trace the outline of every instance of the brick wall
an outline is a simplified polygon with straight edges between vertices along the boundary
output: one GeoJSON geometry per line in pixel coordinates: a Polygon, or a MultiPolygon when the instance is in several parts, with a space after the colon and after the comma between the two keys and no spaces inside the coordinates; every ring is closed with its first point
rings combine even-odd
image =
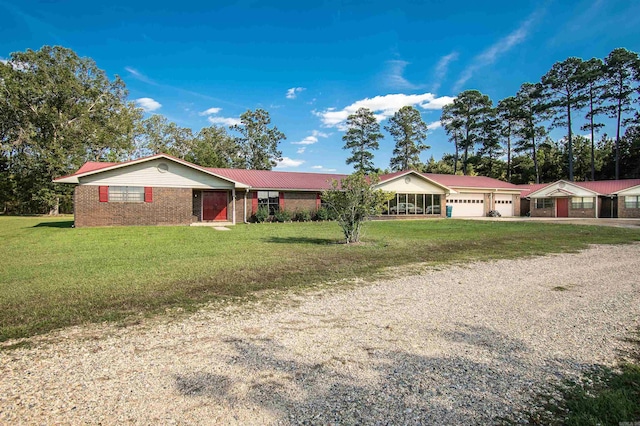
{"type": "Polygon", "coordinates": [[[317,192],[284,192],[284,209],[289,212],[293,213],[297,211],[306,210],[312,212],[316,212],[316,208],[317,192]]]}
{"type": "Polygon", "coordinates": [[[187,225],[191,223],[193,211],[192,190],[188,188],[167,188],[153,187],[153,201],[149,203],[141,202],[133,203],[111,202],[99,202],[99,187],[90,185],[79,185],[75,187],[74,200],[75,227],[139,225],[187,225]]]}
{"type": "Polygon", "coordinates": [[[514,195],[513,198],[513,212],[514,216],[518,216],[521,215],[521,203],[522,201],[520,196],[516,195],[514,195]]]}
{"type": "Polygon", "coordinates": [[[202,221],[202,201],[201,199],[202,195],[202,191],[194,190],[192,192],[192,221],[197,222],[202,221]]]}
{"type": "Polygon", "coordinates": [[[492,198],[491,194],[487,193],[486,192],[483,196],[483,209],[484,211],[482,215],[486,217],[490,211],[494,209],[494,207],[491,202],[493,198],[492,198]]]}
{"type": "Polygon", "coordinates": [[[530,203],[530,207],[531,217],[555,217],[556,213],[555,212],[555,204],[556,200],[554,199],[554,203],[552,207],[546,208],[536,208],[536,199],[531,199],[530,203]]]}
{"type": "Polygon", "coordinates": [[[568,215],[569,217],[578,218],[595,218],[595,208],[587,209],[572,209],[571,206],[571,200],[569,200],[569,210],[568,215]]]}
{"type": "Polygon", "coordinates": [[[640,209],[634,209],[636,208],[629,209],[625,208],[625,205],[624,196],[619,196],[618,199],[618,217],[621,218],[640,218],[640,209]]]}

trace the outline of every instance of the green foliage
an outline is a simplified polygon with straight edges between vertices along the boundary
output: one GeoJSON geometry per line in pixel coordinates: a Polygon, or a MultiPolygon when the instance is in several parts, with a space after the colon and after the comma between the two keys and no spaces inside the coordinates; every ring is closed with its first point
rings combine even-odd
{"type": "Polygon", "coordinates": [[[274,213],[274,220],[281,223],[286,222],[288,222],[292,220],[292,215],[289,211],[282,209],[280,209],[274,213]]]}
{"type": "Polygon", "coordinates": [[[331,218],[330,210],[325,207],[321,207],[316,211],[315,216],[315,220],[322,221],[330,220],[331,218]]]}
{"type": "Polygon", "coordinates": [[[192,152],[193,133],[191,129],[177,126],[174,122],[170,122],[165,116],[155,114],[140,122],[140,129],[138,137],[138,156],[145,156],[162,153],[168,154],[180,158],[184,158],[192,152]]]}
{"type": "Polygon", "coordinates": [[[264,222],[268,220],[270,215],[269,212],[269,208],[265,206],[260,206],[257,210],[254,216],[256,222],[260,223],[264,222]]]}
{"type": "Polygon", "coordinates": [[[334,180],[332,184],[332,189],[323,192],[322,199],[335,212],[337,220],[343,232],[347,244],[359,242],[363,223],[372,216],[381,214],[384,205],[394,194],[372,188],[379,182],[378,176],[374,174],[367,177],[362,173],[356,173],[343,179],[339,182],[334,180]]]}
{"type": "Polygon", "coordinates": [[[568,156],[568,174],[569,180],[574,180],[573,147],[572,113],[583,108],[586,103],[586,85],[583,77],[584,65],[582,59],[575,57],[570,57],[565,60],[560,62],[556,62],[552,67],[542,78],[542,91],[549,108],[553,113],[552,127],[567,127],[567,136],[566,140],[568,156]]]}
{"type": "Polygon", "coordinates": [[[546,401],[540,409],[527,413],[532,422],[536,424],[559,425],[573,425],[577,426],[588,425],[608,425],[617,426],[626,422],[632,423],[640,419],[640,364],[636,362],[620,364],[616,370],[604,367],[596,367],[582,379],[578,381],[568,381],[558,388],[560,399],[550,398],[546,395],[538,395],[539,399],[546,401]]]}
{"type": "Polygon", "coordinates": [[[632,105],[633,95],[640,87],[638,83],[640,79],[639,75],[640,61],[638,54],[623,48],[616,48],[604,60],[604,67],[605,83],[603,89],[602,99],[604,104],[604,109],[609,116],[616,119],[615,160],[615,179],[619,179],[620,175],[620,149],[621,127],[627,124],[631,121],[630,115],[633,111],[632,105]]]}
{"type": "Polygon", "coordinates": [[[473,155],[475,145],[482,142],[481,134],[483,126],[483,119],[492,108],[492,102],[489,97],[476,90],[467,90],[462,92],[456,97],[452,103],[444,107],[441,116],[441,120],[444,124],[445,129],[452,139],[456,147],[456,164],[458,159],[458,150],[463,149],[462,169],[464,175],[468,174],[467,168],[469,157],[473,155]]]}
{"type": "Polygon", "coordinates": [[[604,82],[604,65],[602,60],[598,58],[593,58],[583,63],[581,76],[584,86],[586,101],[588,108],[585,118],[588,122],[581,126],[581,130],[590,130],[591,158],[591,180],[595,180],[595,134],[600,128],[604,127],[604,124],[597,122],[596,117],[604,112],[602,105],[602,98],[604,82]]]}
{"type": "Polygon", "coordinates": [[[301,222],[306,222],[311,221],[312,217],[311,211],[304,209],[303,210],[299,210],[295,212],[294,216],[294,220],[301,222]]]}
{"type": "Polygon", "coordinates": [[[360,108],[353,114],[349,115],[347,122],[348,130],[342,138],[345,143],[343,149],[351,150],[352,155],[346,160],[346,164],[353,164],[356,171],[365,173],[374,172],[375,168],[373,164],[373,154],[371,151],[379,149],[379,140],[384,137],[380,131],[380,126],[375,117],[372,111],[366,108],[360,108]]]}
{"type": "Polygon", "coordinates": [[[203,128],[191,142],[189,149],[184,158],[186,160],[198,165],[205,167],[232,168],[237,166],[239,161],[238,155],[239,149],[235,141],[227,132],[224,127],[211,126],[203,128]]]}
{"type": "Polygon", "coordinates": [[[237,166],[241,168],[257,170],[271,170],[278,162],[282,160],[282,152],[278,150],[278,144],[286,138],[285,134],[279,131],[277,127],[269,128],[271,120],[268,112],[262,109],[257,109],[254,111],[248,110],[240,116],[241,124],[230,126],[231,130],[238,132],[241,135],[234,138],[235,142],[239,149],[239,154],[237,162],[237,166]]]}
{"type": "Polygon", "coordinates": [[[512,162],[513,148],[512,138],[515,134],[517,124],[519,119],[518,104],[515,97],[507,97],[506,99],[500,100],[496,108],[496,112],[497,116],[499,133],[504,142],[505,148],[505,152],[507,156],[506,169],[506,178],[507,182],[512,182],[512,175],[513,171],[512,162]]]}
{"type": "Polygon", "coordinates": [[[396,142],[392,157],[390,161],[390,167],[392,171],[409,170],[419,170],[422,165],[420,161],[420,155],[422,151],[431,148],[424,143],[427,136],[427,125],[422,119],[419,111],[414,106],[405,106],[399,110],[389,119],[389,123],[385,128],[392,136],[396,142]]]}
{"type": "Polygon", "coordinates": [[[53,178],[72,173],[86,161],[110,158],[121,158],[132,150],[136,123],[142,113],[126,100],[127,93],[123,82],[117,77],[112,81],[90,58],[81,58],[72,50],[61,47],[44,46],[39,50],[13,53],[6,64],[0,63],[0,141],[4,165],[9,173],[9,178],[3,182],[2,201],[8,210],[24,213],[44,213],[55,210],[61,196],[68,196],[72,188],[58,186],[52,183],[53,178]]]}

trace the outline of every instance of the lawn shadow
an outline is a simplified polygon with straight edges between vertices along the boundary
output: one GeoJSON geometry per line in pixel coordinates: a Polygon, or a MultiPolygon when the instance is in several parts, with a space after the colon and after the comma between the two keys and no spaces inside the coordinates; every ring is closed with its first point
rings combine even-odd
{"type": "Polygon", "coordinates": [[[272,243],[293,244],[298,244],[321,245],[329,245],[338,244],[342,242],[334,239],[321,238],[301,237],[280,237],[275,236],[263,239],[264,242],[272,243]]]}
{"type": "Polygon", "coordinates": [[[49,222],[41,222],[33,226],[34,228],[37,227],[61,228],[73,228],[74,222],[73,220],[63,220],[65,221],[49,222]]]}

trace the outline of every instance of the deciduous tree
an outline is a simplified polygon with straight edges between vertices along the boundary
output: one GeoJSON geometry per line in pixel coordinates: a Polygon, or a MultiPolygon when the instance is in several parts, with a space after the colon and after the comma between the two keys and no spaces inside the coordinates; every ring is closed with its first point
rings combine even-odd
{"type": "Polygon", "coordinates": [[[239,148],[239,167],[248,169],[259,170],[270,170],[277,165],[277,162],[282,160],[282,152],[277,148],[281,141],[286,139],[285,134],[279,131],[276,126],[270,128],[271,119],[269,113],[261,108],[254,111],[248,110],[240,116],[241,124],[231,126],[230,129],[239,133],[241,135],[234,139],[239,148]]]}
{"type": "Polygon", "coordinates": [[[339,181],[333,180],[331,189],[323,192],[321,196],[322,200],[335,212],[338,223],[342,229],[347,244],[360,242],[362,224],[372,216],[381,214],[384,205],[394,194],[373,188],[379,181],[378,175],[374,174],[367,176],[362,172],[357,172],[339,181]]]}
{"type": "Polygon", "coordinates": [[[123,81],[118,77],[112,80],[89,58],[81,58],[72,50],[61,47],[44,46],[39,50],[12,53],[6,64],[0,64],[2,128],[0,129],[4,155],[14,188],[13,197],[14,211],[40,213],[50,210],[55,211],[61,196],[70,197],[71,188],[61,188],[51,182],[53,178],[74,172],[84,161],[121,157],[133,148],[133,133],[138,112],[126,98],[127,94],[123,81]]]}
{"type": "Polygon", "coordinates": [[[191,142],[189,149],[185,157],[186,160],[205,167],[219,167],[224,168],[237,167],[239,163],[239,154],[240,150],[234,139],[231,137],[223,127],[212,126],[201,129],[191,142]]]}

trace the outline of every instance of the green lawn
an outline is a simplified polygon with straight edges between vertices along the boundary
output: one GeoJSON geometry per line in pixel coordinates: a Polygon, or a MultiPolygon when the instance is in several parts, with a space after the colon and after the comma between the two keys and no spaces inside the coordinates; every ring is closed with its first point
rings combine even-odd
{"type": "Polygon", "coordinates": [[[342,239],[340,229],[336,223],[304,223],[239,225],[224,233],[205,227],[133,227],[73,229],[71,218],[0,217],[0,237],[4,251],[0,267],[0,341],[41,333],[57,328],[90,321],[119,320],[134,315],[160,312],[169,307],[195,308],[201,303],[220,298],[255,296],[257,290],[299,287],[343,278],[370,277],[390,266],[409,274],[416,269],[407,266],[416,262],[445,263],[478,259],[504,258],[583,249],[588,243],[614,244],[640,240],[640,231],[627,229],[531,223],[442,220],[373,222],[366,225],[363,244],[350,246],[336,243],[342,239]]]}

